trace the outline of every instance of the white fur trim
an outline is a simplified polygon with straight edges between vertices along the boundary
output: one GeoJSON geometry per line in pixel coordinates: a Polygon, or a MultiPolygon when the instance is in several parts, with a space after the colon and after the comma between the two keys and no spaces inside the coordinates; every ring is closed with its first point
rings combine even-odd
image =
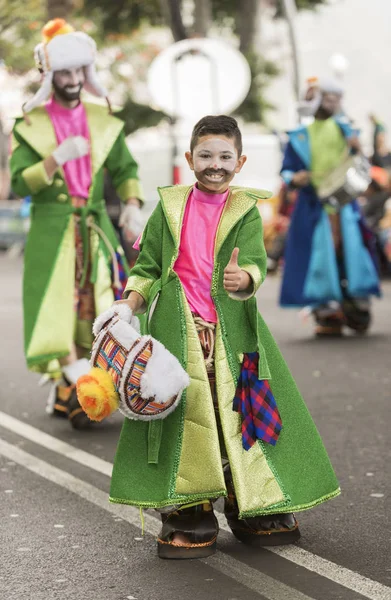
{"type": "Polygon", "coordinates": [[[95,61],[96,51],[96,44],[92,38],[83,32],[70,32],[70,33],[59,35],[50,40],[40,52],[40,57],[44,52],[48,59],[48,64],[44,63],[47,70],[55,71],[64,69],[68,69],[86,67],[95,61]]]}
{"type": "Polygon", "coordinates": [[[321,78],[318,82],[318,86],[322,93],[326,93],[335,94],[341,96],[344,94],[344,89],[340,82],[336,79],[330,78],[321,78]]]}
{"type": "Polygon", "coordinates": [[[95,320],[93,326],[93,333],[96,337],[100,331],[105,323],[112,318],[117,314],[121,320],[126,321],[126,323],[130,324],[133,314],[131,308],[126,304],[113,304],[110,308],[99,315],[95,320]]]}
{"type": "Polygon", "coordinates": [[[151,420],[164,418],[173,411],[181,400],[182,392],[190,384],[190,378],[175,356],[170,353],[161,343],[150,336],[140,336],[138,319],[132,315],[130,308],[125,304],[118,304],[101,314],[95,321],[93,328],[95,338],[92,349],[91,358],[91,366],[96,365],[99,349],[109,334],[127,353],[126,360],[122,370],[118,384],[118,392],[120,400],[119,411],[128,418],[135,420],[151,420]],[[175,398],[171,405],[161,412],[155,415],[144,415],[133,412],[126,402],[127,392],[126,381],[132,369],[134,361],[148,342],[152,342],[152,354],[148,361],[140,381],[140,396],[145,399],[153,398],[155,402],[163,406],[175,398]],[[138,328],[133,327],[135,321],[138,328]]]}
{"type": "Polygon", "coordinates": [[[23,108],[24,112],[28,113],[35,108],[48,100],[52,92],[52,84],[53,72],[46,72],[41,86],[33,97],[24,104],[23,108]]]}
{"type": "Polygon", "coordinates": [[[131,324],[124,325],[123,320],[119,319],[113,319],[113,320],[109,327],[110,334],[117,340],[120,345],[128,351],[139,338],[140,340],[140,334],[131,324]]]}
{"type": "Polygon", "coordinates": [[[123,403],[121,398],[120,400],[119,411],[126,417],[132,420],[150,421],[155,420],[160,420],[164,419],[175,410],[180,402],[183,392],[180,392],[175,399],[172,405],[169,406],[164,412],[154,415],[150,415],[138,414],[130,411],[126,404],[125,406],[123,403]]]}
{"type": "Polygon", "coordinates": [[[127,417],[133,420],[151,420],[164,418],[174,410],[180,401],[184,388],[188,386],[190,382],[188,375],[181,366],[178,360],[159,342],[149,336],[142,336],[139,343],[135,346],[129,354],[122,371],[118,392],[120,397],[120,403],[119,410],[127,417]],[[151,339],[153,345],[151,358],[147,362],[145,373],[142,375],[140,383],[140,394],[144,399],[153,398],[160,404],[164,404],[169,401],[172,397],[176,397],[174,403],[163,412],[155,415],[144,415],[134,413],[128,406],[126,402],[127,389],[126,388],[126,380],[132,368],[133,362],[142,349],[151,339]],[[155,359],[150,366],[151,361],[155,356],[155,359]],[[156,371],[151,370],[157,367],[156,371]]]}
{"type": "Polygon", "coordinates": [[[39,68],[43,69],[44,72],[48,72],[48,67],[46,59],[45,50],[44,52],[45,44],[43,43],[39,43],[39,44],[35,46],[34,53],[34,58],[36,63],[39,68]]]}
{"type": "Polygon", "coordinates": [[[108,93],[106,89],[100,82],[97,75],[94,62],[86,67],[85,71],[86,75],[86,80],[84,85],[84,89],[88,92],[96,96],[101,97],[107,97],[108,93]]]}
{"type": "Polygon", "coordinates": [[[153,342],[153,350],[152,355],[148,361],[145,371],[140,380],[140,390],[142,398],[147,398],[154,397],[156,402],[164,404],[172,397],[176,395],[188,386],[190,382],[189,376],[180,364],[176,357],[169,352],[160,342],[154,339],[153,342]]]}

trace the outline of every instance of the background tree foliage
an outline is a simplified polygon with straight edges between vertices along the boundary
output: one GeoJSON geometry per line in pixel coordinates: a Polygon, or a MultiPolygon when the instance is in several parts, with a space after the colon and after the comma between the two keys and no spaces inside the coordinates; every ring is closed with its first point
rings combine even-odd
{"type": "MultiPolygon", "coordinates": [[[[194,0],[193,25],[185,25],[183,15],[183,0],[151,0],[147,2],[140,0],[119,0],[115,4],[110,0],[99,0],[99,8],[104,16],[101,23],[104,31],[108,33],[128,32],[146,22],[154,26],[165,24],[170,27],[174,41],[178,41],[195,36],[207,37],[212,27],[223,30],[230,29],[239,40],[239,48],[247,58],[251,69],[252,83],[248,96],[235,113],[248,121],[263,122],[265,118],[265,112],[273,107],[264,100],[264,91],[272,77],[279,73],[277,66],[259,55],[256,45],[260,15],[260,0],[194,0]]],[[[298,9],[312,9],[328,0],[296,0],[298,9]]],[[[282,17],[282,0],[270,0],[270,5],[274,5],[276,18],[282,17]]],[[[89,11],[96,11],[96,0],[85,0],[84,7],[89,11]]]]}
{"type": "Polygon", "coordinates": [[[22,8],[20,0],[0,0],[0,61],[4,61],[5,64],[17,74],[22,74],[31,68],[31,53],[33,48],[40,38],[40,30],[46,17],[46,8],[43,0],[25,0],[22,8]]]}
{"type": "MultiPolygon", "coordinates": [[[[169,27],[174,41],[197,36],[206,37],[212,32],[238,39],[238,46],[248,59],[252,75],[252,84],[248,96],[236,113],[249,121],[264,122],[266,110],[272,108],[264,101],[264,90],[271,78],[279,72],[276,65],[260,56],[258,48],[260,0],[194,0],[192,18],[187,14],[184,19],[185,0],[25,0],[21,6],[20,0],[0,0],[0,61],[5,61],[7,67],[17,73],[23,73],[32,67],[32,50],[39,41],[41,27],[49,18],[64,17],[79,27],[88,21],[100,48],[126,45],[125,59],[133,64],[138,49],[136,43],[130,51],[129,42],[141,28],[161,26],[169,27]]],[[[163,114],[135,101],[130,93],[125,100],[125,116],[128,131],[139,125],[156,124],[163,114]]],[[[295,0],[299,9],[315,8],[328,0],[295,0]]],[[[281,16],[281,0],[269,0],[269,4],[275,8],[276,19],[281,16]]],[[[185,1],[188,14],[189,1],[185,1]]],[[[113,65],[117,62],[114,54],[113,65]]]]}

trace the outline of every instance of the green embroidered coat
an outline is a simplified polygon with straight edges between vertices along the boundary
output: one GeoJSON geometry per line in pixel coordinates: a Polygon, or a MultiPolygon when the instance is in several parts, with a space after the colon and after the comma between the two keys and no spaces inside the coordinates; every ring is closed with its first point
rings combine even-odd
{"type": "MultiPolygon", "coordinates": [[[[217,393],[223,432],[242,517],[307,509],[339,494],[339,486],[317,430],[273,338],[258,311],[254,295],[264,278],[266,270],[266,255],[263,244],[261,219],[256,205],[258,199],[271,196],[266,192],[232,187],[219,224],[215,244],[215,262],[211,293],[218,315],[215,352],[217,393]],[[243,352],[259,352],[259,378],[269,379],[282,418],[283,428],[275,448],[260,441],[247,452],[242,448],[240,415],[231,410],[243,352]],[[229,296],[223,286],[223,272],[235,246],[240,247],[239,264],[253,278],[252,294],[239,293],[229,296]]],[[[126,290],[136,290],[144,297],[146,310],[142,323],[144,330],[162,342],[179,360],[190,376],[191,381],[178,408],[165,419],[151,423],[125,419],[117,451],[112,478],[110,501],[146,507],[159,507],[226,495],[213,404],[200,345],[181,283],[173,269],[179,250],[181,227],[186,203],[191,187],[176,186],[159,189],[161,200],[149,220],[142,239],[140,255],[128,281],[126,290]]]]}
{"type": "Polygon", "coordinates": [[[87,206],[76,211],[72,206],[63,171],[59,169],[52,180],[48,179],[43,164],[43,159],[50,155],[57,146],[54,129],[50,119],[44,107],[38,107],[29,114],[30,125],[23,119],[17,120],[13,133],[13,151],[11,159],[12,189],[18,196],[32,196],[31,225],[25,250],[23,294],[24,313],[25,352],[28,366],[33,370],[45,371],[52,360],[65,356],[69,353],[73,340],[75,316],[74,307],[75,255],[74,232],[74,213],[80,214],[84,243],[85,264],[90,251],[93,265],[91,279],[94,284],[95,305],[97,314],[108,308],[114,300],[111,278],[111,257],[107,245],[97,233],[86,227],[88,216],[102,229],[113,249],[119,254],[125,270],[127,269],[117,237],[107,214],[103,197],[104,167],[109,170],[118,193],[124,202],[129,197],[140,197],[140,188],[137,176],[137,165],[127,149],[123,132],[123,122],[109,114],[106,107],[85,103],[91,142],[92,179],[87,206]]]}

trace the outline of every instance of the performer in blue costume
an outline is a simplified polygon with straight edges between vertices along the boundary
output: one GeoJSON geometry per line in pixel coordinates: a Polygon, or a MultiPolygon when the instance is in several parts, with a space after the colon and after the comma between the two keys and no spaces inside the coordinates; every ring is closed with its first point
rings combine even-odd
{"type": "Polygon", "coordinates": [[[373,238],[365,223],[355,200],[340,207],[321,202],[317,190],[326,177],[345,160],[348,155],[360,151],[358,136],[347,119],[339,114],[343,92],[338,83],[319,81],[317,94],[313,95],[307,104],[307,114],[313,113],[314,119],[310,125],[300,126],[289,133],[289,142],[286,148],[281,173],[284,180],[288,185],[299,189],[298,199],[292,217],[285,250],[285,264],[280,301],[282,307],[299,307],[310,306],[315,319],[317,336],[341,335],[345,326],[362,333],[368,329],[370,322],[370,295],[380,296],[380,292],[373,238]]]}

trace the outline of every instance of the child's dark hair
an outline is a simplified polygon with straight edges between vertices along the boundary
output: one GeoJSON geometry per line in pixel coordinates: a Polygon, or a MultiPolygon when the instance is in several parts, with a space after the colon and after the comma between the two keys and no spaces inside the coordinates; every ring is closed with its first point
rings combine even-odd
{"type": "Polygon", "coordinates": [[[197,122],[193,129],[190,144],[190,151],[192,153],[200,137],[211,135],[223,135],[234,140],[235,146],[238,152],[238,156],[240,157],[242,153],[242,136],[236,120],[232,117],[223,115],[214,116],[210,115],[204,117],[197,122]]]}

